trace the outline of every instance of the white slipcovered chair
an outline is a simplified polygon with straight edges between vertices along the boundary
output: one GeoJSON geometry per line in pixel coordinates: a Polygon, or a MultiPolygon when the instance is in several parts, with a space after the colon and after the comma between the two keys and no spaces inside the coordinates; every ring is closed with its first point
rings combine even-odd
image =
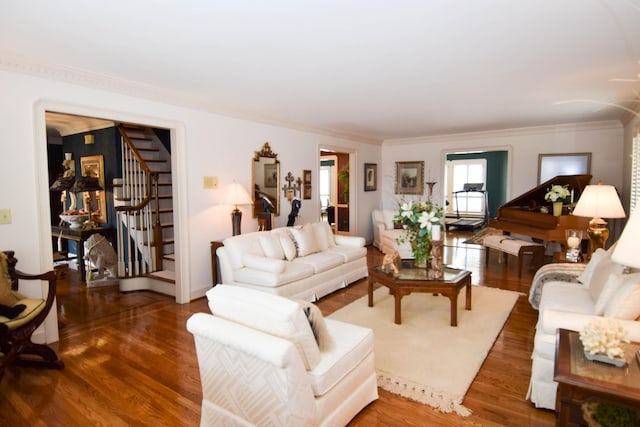
{"type": "Polygon", "coordinates": [[[556,333],[559,328],[575,331],[581,331],[596,318],[609,317],[617,319],[627,332],[627,339],[640,342],[640,273],[623,274],[623,267],[611,260],[612,247],[607,251],[598,248],[585,268],[575,264],[552,264],[542,267],[536,274],[530,292],[530,301],[533,307],[540,309],[535,333],[531,377],[527,397],[539,408],[555,409],[556,403],[557,383],[553,380],[556,345],[556,333]]]}
{"type": "Polygon", "coordinates": [[[369,329],[329,319],[324,319],[317,308],[311,304],[232,285],[219,285],[206,292],[212,314],[196,313],[187,321],[187,328],[194,336],[203,392],[201,426],[344,426],[361,410],[378,397],[373,348],[373,332],[369,329]]]}
{"type": "Polygon", "coordinates": [[[413,259],[414,257],[411,245],[407,242],[397,245],[397,238],[401,236],[406,232],[402,229],[394,229],[393,218],[397,213],[397,211],[391,210],[376,210],[372,210],[372,218],[374,234],[374,246],[384,253],[391,253],[397,251],[402,259],[413,259]]]}

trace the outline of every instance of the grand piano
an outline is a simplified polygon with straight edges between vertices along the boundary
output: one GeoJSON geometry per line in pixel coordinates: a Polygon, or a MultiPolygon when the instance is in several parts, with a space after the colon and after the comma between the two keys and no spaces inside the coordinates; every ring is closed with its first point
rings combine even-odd
{"type": "Polygon", "coordinates": [[[569,215],[553,216],[551,203],[545,201],[545,194],[552,185],[566,185],[574,191],[574,203],[578,200],[584,189],[589,183],[592,177],[591,175],[561,175],[553,178],[541,184],[529,191],[499,207],[497,217],[489,220],[489,226],[502,230],[508,234],[518,234],[530,237],[538,241],[559,242],[564,249],[565,241],[565,229],[587,229],[590,218],[580,217],[569,215]],[[549,209],[549,213],[541,213],[539,208],[546,205],[549,209]]]}

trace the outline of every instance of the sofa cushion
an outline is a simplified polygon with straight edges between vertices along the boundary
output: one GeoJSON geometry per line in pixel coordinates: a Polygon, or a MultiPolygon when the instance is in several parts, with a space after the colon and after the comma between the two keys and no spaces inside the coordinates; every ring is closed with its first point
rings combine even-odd
{"type": "Polygon", "coordinates": [[[291,235],[292,235],[297,247],[297,256],[302,257],[319,252],[320,249],[317,243],[314,230],[311,224],[306,224],[299,227],[294,227],[290,229],[291,235]]]}
{"type": "Polygon", "coordinates": [[[282,246],[285,257],[289,262],[295,259],[297,255],[297,249],[295,244],[292,238],[289,233],[280,233],[279,236],[280,242],[282,246]]]}
{"type": "Polygon", "coordinates": [[[325,319],[326,324],[334,343],[333,347],[328,351],[323,353],[319,364],[313,369],[307,372],[315,396],[322,396],[343,378],[346,374],[350,372],[373,351],[373,330],[331,319],[325,319]]]}
{"type": "Polygon", "coordinates": [[[594,314],[601,316],[604,314],[605,307],[611,298],[621,286],[623,282],[622,276],[618,274],[610,274],[608,280],[604,285],[596,301],[595,306],[595,310],[594,314]]]}
{"type": "Polygon", "coordinates": [[[559,310],[569,312],[587,314],[593,314],[595,310],[595,303],[592,299],[589,290],[584,285],[576,283],[570,283],[558,281],[551,281],[546,283],[542,295],[539,308],[540,314],[547,310],[559,310]]]}
{"type": "Polygon", "coordinates": [[[242,268],[234,271],[234,281],[240,283],[271,287],[278,287],[296,281],[311,277],[314,273],[314,268],[310,265],[302,263],[288,262],[283,262],[285,265],[284,271],[278,273],[258,270],[247,267],[242,268]]]}
{"type": "Polygon", "coordinates": [[[206,292],[210,309],[212,314],[257,330],[286,339],[294,343],[304,363],[306,369],[313,369],[320,362],[320,352],[309,323],[300,305],[294,301],[278,296],[231,285],[218,285],[206,292]]]}
{"type": "Polygon", "coordinates": [[[640,273],[621,275],[621,280],[622,284],[608,301],[604,310],[605,317],[613,317],[621,319],[630,320],[637,319],[640,315],[640,273]]]}
{"type": "Polygon", "coordinates": [[[363,257],[366,257],[367,251],[366,247],[358,247],[341,245],[328,249],[328,252],[338,254],[343,257],[344,262],[347,263],[363,257]]]}
{"type": "Polygon", "coordinates": [[[286,266],[286,262],[281,259],[275,259],[263,256],[248,254],[243,255],[243,262],[246,267],[257,270],[262,271],[276,273],[280,273],[284,271],[286,266]]]}
{"type": "Polygon", "coordinates": [[[297,257],[294,261],[295,264],[303,264],[311,266],[315,274],[321,273],[334,268],[344,263],[344,258],[339,254],[332,253],[328,251],[316,253],[302,257],[297,257]]]}
{"type": "Polygon", "coordinates": [[[278,235],[271,233],[265,233],[259,237],[260,245],[265,256],[271,258],[281,260],[285,258],[284,251],[278,235]]]}
{"type": "Polygon", "coordinates": [[[602,290],[610,275],[611,274],[621,274],[623,270],[623,266],[614,262],[610,259],[613,247],[606,251],[600,248],[595,251],[586,267],[580,276],[578,276],[577,280],[589,288],[593,301],[597,301],[602,290]]]}
{"type": "Polygon", "coordinates": [[[330,350],[333,345],[333,341],[328,331],[324,317],[320,309],[312,302],[301,300],[295,300],[302,308],[308,320],[319,348],[321,352],[330,350]]]}
{"type": "Polygon", "coordinates": [[[224,246],[232,267],[235,270],[243,267],[243,256],[247,254],[260,255],[260,256],[264,255],[262,250],[258,241],[258,237],[262,232],[254,232],[230,237],[223,240],[224,246]]]}
{"type": "Polygon", "coordinates": [[[333,233],[330,226],[327,222],[317,222],[311,224],[314,231],[317,244],[320,251],[323,251],[336,246],[333,233]]]}

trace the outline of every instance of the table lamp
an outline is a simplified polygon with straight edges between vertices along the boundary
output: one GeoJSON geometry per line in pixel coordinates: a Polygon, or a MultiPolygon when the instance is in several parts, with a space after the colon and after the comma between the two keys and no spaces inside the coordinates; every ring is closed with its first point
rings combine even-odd
{"type": "Polygon", "coordinates": [[[640,211],[638,210],[631,213],[628,221],[620,237],[617,242],[612,255],[612,260],[615,262],[627,267],[640,268],[640,211]]]}
{"type": "Polygon", "coordinates": [[[238,209],[238,205],[249,205],[253,203],[250,196],[246,189],[240,184],[234,181],[227,189],[224,200],[224,204],[230,204],[235,206],[235,208],[231,213],[233,236],[241,234],[241,224],[242,212],[238,209]]]}
{"type": "Polygon", "coordinates": [[[102,191],[104,190],[100,184],[98,177],[82,176],[74,183],[70,190],[70,191],[75,192],[82,192],[86,195],[83,199],[84,206],[88,213],[89,219],[84,223],[85,227],[90,228],[94,228],[98,225],[93,221],[91,205],[91,195],[96,191],[102,191]]]}
{"type": "Polygon", "coordinates": [[[604,248],[609,232],[607,228],[607,222],[602,218],[623,218],[626,216],[615,187],[610,185],[603,185],[599,183],[596,185],[587,185],[581,195],[573,211],[573,215],[584,217],[591,217],[587,231],[590,243],[590,255],[598,248],[604,248]]]}

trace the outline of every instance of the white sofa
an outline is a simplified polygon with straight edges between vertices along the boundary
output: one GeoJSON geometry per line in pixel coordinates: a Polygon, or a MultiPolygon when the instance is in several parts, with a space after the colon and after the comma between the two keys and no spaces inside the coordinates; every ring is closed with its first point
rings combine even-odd
{"type": "Polygon", "coordinates": [[[295,301],[236,286],[218,285],[206,292],[212,314],[196,313],[187,321],[187,328],[194,336],[203,392],[201,426],[344,426],[360,411],[378,397],[373,348],[373,334],[370,329],[324,318],[313,304],[295,301]]]}
{"type": "Polygon", "coordinates": [[[223,246],[217,249],[222,284],[237,285],[283,296],[311,301],[316,300],[334,291],[360,279],[368,276],[367,261],[367,252],[364,238],[354,236],[334,235],[328,223],[324,222],[317,222],[294,227],[284,227],[266,231],[248,233],[227,238],[223,242],[223,246]]]}
{"type": "Polygon", "coordinates": [[[413,259],[414,257],[411,245],[407,242],[397,245],[397,238],[401,236],[406,232],[402,229],[394,229],[393,218],[397,213],[397,211],[384,209],[386,210],[372,210],[372,219],[374,235],[374,246],[384,253],[391,253],[397,250],[402,259],[413,259]]]}
{"type": "Polygon", "coordinates": [[[618,319],[627,332],[629,340],[640,342],[640,321],[636,321],[640,315],[640,273],[622,274],[623,267],[611,260],[611,250],[597,249],[585,269],[572,264],[564,264],[566,271],[562,272],[563,264],[552,264],[542,267],[536,274],[530,292],[530,300],[534,306],[539,303],[539,316],[535,334],[531,377],[527,397],[539,408],[555,409],[556,401],[557,383],[553,381],[556,344],[556,333],[558,328],[580,331],[596,317],[612,317],[618,319]]]}

